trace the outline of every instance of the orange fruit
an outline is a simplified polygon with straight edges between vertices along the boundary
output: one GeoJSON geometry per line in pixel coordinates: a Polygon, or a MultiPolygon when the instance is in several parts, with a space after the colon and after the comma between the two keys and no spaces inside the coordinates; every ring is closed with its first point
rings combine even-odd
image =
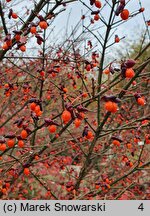
{"type": "Polygon", "coordinates": [[[110,112],[114,112],[113,113],[117,112],[118,107],[116,103],[114,102],[109,101],[105,103],[105,109],[110,112]]]}
{"type": "Polygon", "coordinates": [[[122,19],[123,20],[127,20],[129,17],[129,11],[126,9],[124,9],[121,13],[120,15],[122,19]]]}
{"type": "Polygon", "coordinates": [[[89,64],[86,65],[86,70],[89,71],[91,70],[91,65],[89,64]]]}
{"type": "Polygon", "coordinates": [[[3,50],[7,50],[9,47],[6,42],[2,45],[2,48],[3,50]]]}
{"type": "Polygon", "coordinates": [[[25,175],[29,175],[30,174],[30,170],[28,168],[24,168],[24,171],[23,171],[25,175]]]}
{"type": "Polygon", "coordinates": [[[33,25],[30,29],[30,31],[32,34],[36,34],[36,27],[34,26],[33,25]]]}
{"type": "Polygon", "coordinates": [[[120,38],[119,37],[115,37],[115,43],[119,43],[120,42],[120,38]]]}
{"type": "Polygon", "coordinates": [[[28,135],[27,131],[26,130],[22,130],[21,133],[21,135],[22,139],[26,139],[28,135]]]}
{"type": "Polygon", "coordinates": [[[63,92],[66,93],[68,92],[68,89],[67,88],[63,88],[63,92]]]}
{"type": "Polygon", "coordinates": [[[127,148],[130,149],[132,148],[132,144],[131,143],[127,143],[127,148]]]}
{"type": "Polygon", "coordinates": [[[93,138],[93,134],[92,131],[88,131],[86,138],[89,139],[93,138]]]}
{"type": "Polygon", "coordinates": [[[9,139],[7,142],[7,144],[10,148],[14,146],[15,145],[15,141],[13,139],[9,139]]]}
{"type": "Polygon", "coordinates": [[[101,8],[102,6],[101,2],[98,0],[95,1],[95,5],[97,8],[101,8]]]}
{"type": "Polygon", "coordinates": [[[6,43],[9,47],[12,46],[12,40],[7,40],[6,43]]]}
{"type": "Polygon", "coordinates": [[[95,189],[99,189],[100,187],[100,185],[96,184],[95,187],[95,189]]]}
{"type": "Polygon", "coordinates": [[[113,113],[117,112],[118,108],[117,104],[113,102],[113,107],[111,112],[113,113]]]}
{"type": "Polygon", "coordinates": [[[98,21],[100,18],[101,17],[97,14],[95,14],[94,19],[96,21],[98,21]]]}
{"type": "Polygon", "coordinates": [[[40,106],[38,105],[37,104],[34,110],[36,114],[37,113],[40,111],[40,106]]]}
{"type": "Polygon", "coordinates": [[[142,106],[146,105],[145,104],[145,100],[142,98],[138,98],[137,101],[138,104],[142,106]]]}
{"type": "Polygon", "coordinates": [[[81,120],[77,118],[76,118],[74,122],[76,128],[78,128],[81,124],[81,120]]]}
{"type": "Polygon", "coordinates": [[[40,21],[39,25],[41,29],[47,29],[48,25],[46,21],[40,21]]]}
{"type": "Polygon", "coordinates": [[[64,123],[68,123],[71,119],[71,113],[69,111],[65,110],[64,110],[61,117],[64,123]]]}
{"type": "Polygon", "coordinates": [[[48,128],[49,132],[51,133],[55,133],[57,128],[56,125],[50,125],[48,128]]]}
{"type": "Polygon", "coordinates": [[[21,36],[19,35],[21,34],[16,34],[15,37],[16,41],[20,41],[21,36]]]}
{"type": "Polygon", "coordinates": [[[41,76],[44,76],[45,74],[44,70],[43,72],[42,70],[40,73],[41,76]]]}
{"type": "Polygon", "coordinates": [[[19,49],[23,52],[27,51],[26,50],[26,46],[24,45],[22,45],[22,47],[21,45],[19,49]]]}
{"type": "Polygon", "coordinates": [[[36,113],[36,114],[38,117],[42,115],[42,111],[41,110],[37,112],[36,113]]]}
{"type": "Polygon", "coordinates": [[[117,140],[113,140],[113,143],[112,141],[113,145],[120,146],[120,142],[117,140]]]}
{"type": "Polygon", "coordinates": [[[127,78],[131,78],[135,76],[135,73],[133,69],[131,68],[127,68],[125,74],[125,75],[127,78]]]}
{"type": "Polygon", "coordinates": [[[110,72],[109,68],[108,68],[104,70],[103,73],[108,74],[110,74],[110,72]]]}
{"type": "Polygon", "coordinates": [[[5,151],[6,149],[6,144],[0,144],[0,151],[5,151]]]}
{"type": "Polygon", "coordinates": [[[18,145],[20,148],[24,147],[24,142],[21,140],[18,141],[18,145]]]}
{"type": "Polygon", "coordinates": [[[33,112],[35,110],[36,104],[37,103],[32,102],[30,105],[30,108],[33,112]]]}
{"type": "Polygon", "coordinates": [[[88,93],[84,92],[82,93],[82,97],[86,98],[88,95],[88,93]]]}
{"type": "Polygon", "coordinates": [[[7,191],[6,188],[2,188],[1,190],[3,194],[6,194],[7,191]]]}
{"type": "Polygon", "coordinates": [[[19,16],[15,13],[12,13],[12,17],[13,19],[17,19],[18,17],[19,16]]]}

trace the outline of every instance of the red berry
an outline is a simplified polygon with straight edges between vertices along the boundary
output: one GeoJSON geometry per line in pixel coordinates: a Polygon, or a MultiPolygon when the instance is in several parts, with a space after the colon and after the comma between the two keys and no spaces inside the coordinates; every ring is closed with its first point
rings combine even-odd
{"type": "Polygon", "coordinates": [[[38,105],[37,104],[34,110],[36,114],[40,111],[40,106],[38,105]]]}
{"type": "Polygon", "coordinates": [[[30,29],[30,31],[32,34],[36,34],[36,27],[34,26],[33,25],[30,29]]]}
{"type": "Polygon", "coordinates": [[[35,109],[36,105],[37,104],[33,102],[33,103],[30,104],[30,108],[33,112],[35,109]]]}
{"type": "Polygon", "coordinates": [[[116,34],[115,39],[115,43],[119,43],[120,41],[120,39],[116,34]]]}
{"type": "Polygon", "coordinates": [[[15,37],[16,41],[20,41],[21,36],[19,35],[21,34],[16,34],[15,37]]]}
{"type": "Polygon", "coordinates": [[[5,151],[6,149],[6,144],[0,144],[0,151],[5,151]]]}
{"type": "Polygon", "coordinates": [[[95,14],[94,19],[96,21],[98,21],[100,18],[101,17],[97,14],[95,14]]]}
{"type": "Polygon", "coordinates": [[[56,125],[50,125],[48,128],[49,132],[51,133],[55,133],[57,128],[56,125]]]}
{"type": "Polygon", "coordinates": [[[29,175],[30,174],[30,170],[28,168],[24,168],[24,171],[23,171],[25,175],[29,175]]]}
{"type": "Polygon", "coordinates": [[[18,17],[19,16],[15,13],[12,13],[12,17],[13,19],[17,19],[18,17]]]}
{"type": "Polygon", "coordinates": [[[144,12],[145,8],[141,8],[140,7],[139,12],[144,12]]]}
{"type": "Polygon", "coordinates": [[[93,134],[92,131],[88,131],[86,138],[89,139],[93,138],[93,134]]]}
{"type": "Polygon", "coordinates": [[[3,50],[7,50],[9,47],[6,42],[2,45],[2,48],[3,50]]]}
{"type": "Polygon", "coordinates": [[[101,8],[102,6],[101,2],[98,0],[95,1],[95,5],[97,8],[101,8]]]}
{"type": "Polygon", "coordinates": [[[69,111],[65,110],[64,110],[61,117],[63,118],[61,119],[65,122],[63,123],[68,123],[71,119],[71,113],[69,111]]]}
{"type": "Polygon", "coordinates": [[[113,142],[112,143],[117,146],[119,147],[120,146],[120,142],[117,140],[113,140],[113,142]]]}
{"type": "Polygon", "coordinates": [[[105,103],[105,109],[110,112],[114,112],[113,113],[117,112],[118,108],[117,104],[114,102],[109,101],[105,103]]]}
{"type": "Polygon", "coordinates": [[[26,130],[22,130],[21,133],[21,135],[22,139],[26,139],[28,135],[27,131],[26,130]]]}
{"type": "Polygon", "coordinates": [[[18,141],[18,146],[21,148],[25,147],[24,146],[24,142],[21,140],[18,141]]]}
{"type": "Polygon", "coordinates": [[[78,128],[81,124],[81,120],[77,118],[76,118],[74,122],[76,128],[78,128]]]}
{"type": "Polygon", "coordinates": [[[39,25],[41,29],[47,29],[48,25],[46,21],[40,21],[39,25]]]}
{"type": "Polygon", "coordinates": [[[22,47],[21,45],[19,49],[23,52],[27,51],[26,50],[26,46],[24,45],[22,45],[22,47]]]}
{"type": "Polygon", "coordinates": [[[133,69],[131,68],[127,68],[125,74],[125,75],[127,78],[131,78],[135,76],[135,73],[133,69]]]}
{"type": "Polygon", "coordinates": [[[102,72],[105,74],[110,74],[110,72],[109,68],[106,69],[102,72]]]}
{"type": "Polygon", "coordinates": [[[10,148],[14,146],[15,145],[15,141],[13,139],[9,139],[7,142],[7,144],[10,148]]]}
{"type": "Polygon", "coordinates": [[[126,144],[128,149],[131,149],[132,148],[132,144],[130,143],[128,143],[126,144]]]}
{"type": "Polygon", "coordinates": [[[89,71],[91,70],[91,65],[89,64],[86,65],[86,70],[89,71]]]}
{"type": "Polygon", "coordinates": [[[120,15],[122,19],[123,20],[127,20],[129,17],[129,11],[126,9],[124,9],[121,13],[120,15]]]}
{"type": "Polygon", "coordinates": [[[145,104],[145,100],[142,98],[138,98],[137,101],[138,104],[142,106],[146,105],[145,104]]]}

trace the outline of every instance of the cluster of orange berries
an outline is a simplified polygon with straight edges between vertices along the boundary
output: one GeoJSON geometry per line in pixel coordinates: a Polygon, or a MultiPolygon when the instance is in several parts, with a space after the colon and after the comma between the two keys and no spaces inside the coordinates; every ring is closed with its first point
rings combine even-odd
{"type": "Polygon", "coordinates": [[[4,194],[6,194],[8,190],[10,187],[10,183],[9,182],[5,182],[3,183],[0,179],[0,191],[4,194]]]}
{"type": "Polygon", "coordinates": [[[5,141],[0,144],[0,151],[5,151],[7,148],[7,146],[10,148],[14,147],[15,143],[15,140],[13,138],[9,138],[7,141],[7,145],[6,146],[5,141]]]}
{"type": "Polygon", "coordinates": [[[101,8],[102,6],[102,4],[100,0],[90,0],[90,5],[94,5],[98,8],[101,8]]]}
{"type": "Polygon", "coordinates": [[[109,178],[105,178],[102,183],[95,183],[95,189],[99,189],[101,186],[101,189],[105,192],[109,191],[107,190],[111,188],[110,184],[112,183],[111,179],[110,181],[109,178]]]}
{"type": "MultiPolygon", "coordinates": [[[[36,34],[37,32],[36,27],[38,24],[40,28],[45,30],[46,28],[47,30],[48,24],[45,19],[41,16],[39,16],[40,21],[37,25],[33,23],[29,28],[29,30],[32,34],[36,35],[37,39],[37,43],[40,44],[44,41],[43,40],[38,34],[36,34]]],[[[25,43],[20,42],[21,40],[21,36],[22,32],[20,31],[14,31],[15,35],[14,38],[17,42],[17,49],[19,49],[23,52],[27,51],[26,50],[26,46],[25,43]]],[[[5,37],[4,44],[3,43],[2,48],[3,50],[7,50],[11,48],[12,46],[12,42],[11,35],[9,34],[5,37]]],[[[15,14],[11,8],[8,17],[9,15],[9,18],[17,19],[18,17],[18,15],[16,13],[15,14]]],[[[10,1],[8,0],[7,0],[8,2],[10,1]]]]}
{"type": "MultiPolygon", "coordinates": [[[[93,4],[99,9],[103,6],[102,5],[101,1],[97,0],[91,0],[90,3],[92,6],[93,4]]],[[[94,23],[94,20],[97,21],[100,19],[99,12],[99,10],[98,11],[94,11],[90,14],[94,15],[94,19],[95,20],[91,19],[91,23],[94,23]]]]}
{"type": "Polygon", "coordinates": [[[128,156],[123,156],[122,161],[126,163],[126,165],[132,167],[133,165],[133,163],[126,157],[128,156]]]}
{"type": "MultiPolygon", "coordinates": [[[[79,126],[81,125],[83,118],[84,120],[85,116],[84,112],[80,112],[76,113],[77,116],[74,120],[74,124],[75,128],[81,127],[79,126]]],[[[69,110],[65,109],[62,114],[61,117],[63,121],[64,124],[67,124],[72,118],[72,114],[69,110]]],[[[87,96],[86,92],[84,96],[83,94],[84,97],[88,97],[87,96]]],[[[89,138],[90,136],[90,131],[88,136],[89,138]]]]}
{"type": "MultiPolygon", "coordinates": [[[[7,146],[5,143],[5,140],[1,140],[0,145],[0,151],[5,151],[7,148],[8,145],[9,148],[13,148],[15,145],[15,135],[13,136],[14,135],[10,136],[9,135],[7,142],[7,146]]],[[[18,146],[21,148],[25,147],[24,146],[24,142],[23,140],[27,138],[28,134],[27,130],[23,129],[21,132],[21,133],[18,139],[18,146]]],[[[7,139],[7,136],[6,137],[7,139]]]]}
{"type": "Polygon", "coordinates": [[[35,116],[39,116],[38,117],[42,115],[42,112],[40,106],[34,102],[33,101],[30,105],[31,112],[32,111],[37,115],[35,116]]]}
{"type": "Polygon", "coordinates": [[[12,47],[12,43],[11,34],[7,34],[4,40],[4,44],[2,45],[2,49],[6,50],[12,47]]]}
{"type": "Polygon", "coordinates": [[[14,91],[18,89],[18,87],[13,85],[14,84],[6,83],[4,86],[5,89],[4,94],[7,98],[8,97],[11,95],[12,91],[14,91]]]}

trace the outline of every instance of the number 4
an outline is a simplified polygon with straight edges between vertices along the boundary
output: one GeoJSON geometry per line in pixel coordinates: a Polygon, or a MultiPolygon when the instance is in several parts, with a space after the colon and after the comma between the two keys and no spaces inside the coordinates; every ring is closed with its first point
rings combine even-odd
{"type": "Polygon", "coordinates": [[[139,210],[143,211],[144,210],[143,203],[141,203],[138,208],[139,210]]]}

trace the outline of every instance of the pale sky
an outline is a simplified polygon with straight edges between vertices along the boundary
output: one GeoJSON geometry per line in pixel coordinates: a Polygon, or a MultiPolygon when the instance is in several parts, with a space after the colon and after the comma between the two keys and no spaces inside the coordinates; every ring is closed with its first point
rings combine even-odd
{"type": "MultiPolygon", "coordinates": [[[[49,38],[49,40],[63,41],[62,40],[64,39],[66,31],[70,32],[75,25],[81,20],[81,16],[82,14],[86,14],[86,20],[85,18],[84,25],[86,26],[89,24],[91,16],[89,12],[88,14],[85,13],[89,10],[80,2],[78,0],[77,2],[71,3],[66,7],[66,11],[61,13],[55,19],[52,26],[51,26],[49,28],[51,32],[52,27],[53,26],[55,26],[54,33],[53,32],[49,38]],[[67,24],[68,22],[68,29],[66,29],[67,24]]],[[[120,37],[126,36],[127,40],[131,40],[136,39],[139,34],[145,29],[145,22],[144,24],[142,13],[133,18],[134,19],[129,20],[122,25],[117,28],[115,32],[120,37]]],[[[15,4],[17,5],[12,8],[14,9],[20,13],[20,9],[21,7],[25,7],[29,9],[30,11],[33,0],[32,2],[32,0],[21,1],[22,0],[14,1],[15,0],[11,1],[16,3],[20,2],[20,4],[15,4]]],[[[135,11],[138,11],[140,7],[139,2],[139,0],[130,0],[126,7],[130,12],[131,13],[135,11]]],[[[145,9],[144,14],[146,20],[150,20],[150,0],[141,0],[142,5],[145,9]]],[[[106,32],[104,28],[97,28],[98,27],[102,26],[102,21],[97,21],[95,27],[96,25],[97,30],[93,32],[97,34],[98,30],[102,35],[106,32]]],[[[107,21],[109,14],[110,10],[109,6],[108,6],[103,9],[102,14],[105,18],[107,21]]],[[[83,31],[82,26],[81,24],[78,33],[74,36],[76,36],[83,31]]],[[[81,0],[85,3],[91,7],[89,4],[89,0],[81,0]]],[[[92,10],[97,10],[97,8],[93,6],[92,10]]],[[[106,2],[103,0],[101,0],[102,4],[106,2]]],[[[91,37],[89,34],[89,39],[92,38],[92,34],[91,37]]],[[[115,20],[120,19],[118,16],[115,20]]],[[[14,31],[16,27],[14,24],[14,31]]],[[[113,0],[107,0],[110,2],[113,0]]],[[[14,20],[10,21],[14,23],[14,20]]],[[[24,14],[24,9],[22,11],[24,14]]],[[[50,41],[47,42],[50,43],[50,41]]],[[[37,48],[37,46],[34,47],[37,48]]]]}

